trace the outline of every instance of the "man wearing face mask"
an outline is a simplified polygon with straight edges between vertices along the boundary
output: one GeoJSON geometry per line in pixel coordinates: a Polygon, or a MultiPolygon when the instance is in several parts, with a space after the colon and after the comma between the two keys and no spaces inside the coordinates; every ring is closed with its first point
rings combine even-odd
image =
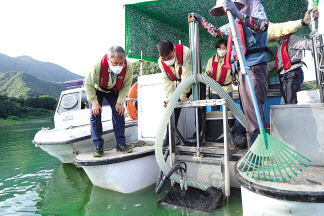
{"type": "MultiPolygon", "coordinates": [[[[169,40],[160,41],[157,45],[157,51],[160,57],[158,60],[158,64],[161,70],[162,74],[163,83],[167,101],[166,99],[165,107],[166,107],[175,89],[174,86],[175,81],[178,85],[183,80],[191,75],[191,59],[190,50],[188,47],[180,45],[173,45],[169,40]]],[[[185,90],[180,97],[181,101],[189,101],[187,94],[190,92],[191,86],[188,86],[185,90]]]]}
{"type": "MultiPolygon", "coordinates": [[[[233,89],[232,84],[235,84],[234,83],[231,76],[231,69],[227,69],[225,63],[225,58],[227,50],[227,40],[223,39],[219,39],[221,40],[218,40],[215,47],[217,50],[217,54],[208,60],[206,68],[206,75],[217,81],[230,96],[233,97],[233,89]]],[[[213,99],[220,99],[220,98],[213,89],[211,91],[208,98],[213,99]]],[[[214,111],[219,110],[219,106],[212,106],[212,111],[214,111]]]]}
{"type": "Polygon", "coordinates": [[[113,46],[108,49],[108,53],[98,62],[92,68],[85,81],[85,90],[87,97],[90,102],[91,118],[90,116],[91,134],[92,140],[95,148],[94,157],[100,157],[104,154],[103,145],[104,141],[102,137],[102,127],[101,116],[103,99],[105,98],[108,102],[111,108],[112,112],[113,127],[116,141],[116,151],[126,153],[132,152],[132,149],[126,145],[125,128],[125,119],[124,115],[125,109],[123,102],[127,95],[130,89],[132,81],[133,71],[131,62],[126,60],[126,54],[123,48],[119,46],[113,46]]]}
{"type": "MultiPolygon", "coordinates": [[[[175,89],[175,85],[174,84],[178,85],[183,80],[191,75],[191,57],[190,50],[188,47],[180,45],[173,45],[169,40],[162,40],[157,45],[157,51],[160,57],[158,61],[159,68],[161,69],[163,82],[165,93],[166,100],[163,107],[167,107],[170,98],[175,89]]],[[[190,101],[189,97],[191,93],[191,84],[185,90],[180,97],[180,101],[190,101]]],[[[175,119],[175,124],[177,125],[178,120],[181,110],[179,109],[174,109],[175,119]]],[[[169,139],[168,138],[168,129],[166,136],[163,142],[165,147],[168,143],[169,139]]]]}

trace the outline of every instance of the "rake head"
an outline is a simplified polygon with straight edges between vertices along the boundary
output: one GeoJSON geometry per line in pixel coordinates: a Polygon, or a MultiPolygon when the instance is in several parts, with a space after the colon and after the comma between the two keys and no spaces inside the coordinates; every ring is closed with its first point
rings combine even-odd
{"type": "Polygon", "coordinates": [[[257,179],[260,180],[261,179],[260,175],[263,176],[262,180],[267,180],[273,181],[273,176],[277,182],[282,178],[282,180],[286,180],[286,177],[292,178],[291,172],[296,175],[298,170],[302,173],[302,169],[298,167],[298,163],[306,167],[308,166],[297,157],[300,157],[310,162],[310,160],[294,150],[289,147],[275,138],[266,133],[264,129],[259,132],[260,133],[250,149],[249,150],[239,164],[238,169],[242,172],[246,172],[248,176],[251,172],[253,179],[257,173],[257,179]]]}

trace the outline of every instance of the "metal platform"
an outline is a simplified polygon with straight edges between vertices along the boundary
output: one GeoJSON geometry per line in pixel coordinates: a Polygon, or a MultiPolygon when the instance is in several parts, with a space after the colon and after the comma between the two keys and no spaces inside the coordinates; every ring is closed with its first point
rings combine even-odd
{"type": "MultiPolygon", "coordinates": [[[[205,142],[202,142],[201,145],[200,149],[200,153],[203,153],[217,155],[224,155],[224,143],[205,142]]],[[[196,153],[197,149],[196,147],[188,146],[182,146],[178,145],[180,146],[176,146],[176,152],[187,152],[196,153]]],[[[235,148],[229,148],[229,154],[232,154],[236,152],[235,148]]]]}

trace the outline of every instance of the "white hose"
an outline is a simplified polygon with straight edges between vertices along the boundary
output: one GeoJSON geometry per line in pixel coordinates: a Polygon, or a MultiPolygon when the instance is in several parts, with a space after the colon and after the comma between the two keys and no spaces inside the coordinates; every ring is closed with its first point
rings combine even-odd
{"type": "MultiPolygon", "coordinates": [[[[194,75],[191,76],[182,81],[180,85],[177,87],[169,101],[167,108],[165,110],[157,132],[155,144],[155,154],[157,162],[160,168],[165,175],[169,172],[170,168],[165,162],[163,157],[162,146],[163,140],[167,125],[169,122],[170,117],[173,111],[175,106],[184,90],[190,85],[194,82],[194,75]]],[[[198,81],[206,84],[212,88],[219,96],[219,97],[223,98],[227,100],[229,110],[231,110],[233,114],[241,124],[245,127],[246,125],[246,119],[244,115],[236,105],[233,100],[223,88],[219,84],[209,77],[205,75],[197,74],[198,81]]],[[[187,178],[188,186],[200,189],[205,191],[208,188],[212,186],[209,183],[203,182],[193,179],[187,178]]],[[[172,180],[178,183],[180,182],[180,176],[175,173],[170,176],[172,180]]]]}

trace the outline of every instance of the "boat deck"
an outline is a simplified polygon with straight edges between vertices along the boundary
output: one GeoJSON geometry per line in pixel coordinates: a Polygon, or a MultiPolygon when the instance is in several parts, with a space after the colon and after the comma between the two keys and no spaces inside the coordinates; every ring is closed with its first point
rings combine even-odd
{"type": "Polygon", "coordinates": [[[103,156],[101,157],[93,157],[93,151],[86,152],[81,154],[77,155],[74,160],[75,161],[77,165],[84,166],[91,166],[109,164],[117,163],[135,159],[147,156],[152,155],[154,154],[155,146],[153,145],[143,145],[145,146],[140,146],[134,147],[132,152],[130,153],[126,153],[116,152],[116,148],[111,149],[109,150],[105,150],[103,156]]]}

